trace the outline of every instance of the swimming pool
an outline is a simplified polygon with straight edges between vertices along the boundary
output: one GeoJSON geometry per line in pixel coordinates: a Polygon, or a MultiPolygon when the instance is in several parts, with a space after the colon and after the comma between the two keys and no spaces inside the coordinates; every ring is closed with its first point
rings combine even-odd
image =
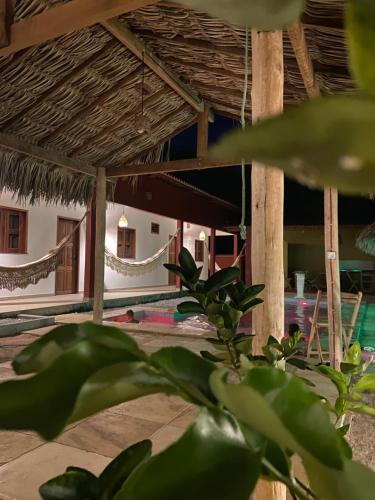
{"type": "MultiPolygon", "coordinates": [[[[177,310],[177,306],[180,302],[184,302],[186,298],[166,300],[148,304],[140,308],[134,307],[135,318],[142,323],[149,323],[172,325],[185,329],[196,330],[214,331],[214,328],[203,315],[192,315],[180,314],[177,310]]],[[[290,297],[285,297],[285,331],[287,331],[290,323],[297,323],[305,336],[309,334],[311,325],[309,319],[313,316],[313,312],[315,304],[315,298],[298,299],[290,297]]],[[[361,306],[352,340],[358,340],[363,348],[375,349],[375,304],[371,304],[364,301],[361,306]]],[[[241,320],[241,331],[250,332],[251,328],[251,317],[247,316],[241,320]]],[[[344,304],[342,310],[343,322],[347,321],[351,317],[352,309],[350,305],[344,304]]],[[[121,323],[126,321],[125,312],[109,318],[105,319],[121,323]]],[[[326,348],[328,341],[328,337],[323,331],[321,336],[323,348],[326,348]]],[[[321,303],[321,316],[324,316],[326,312],[326,303],[321,303]]]]}

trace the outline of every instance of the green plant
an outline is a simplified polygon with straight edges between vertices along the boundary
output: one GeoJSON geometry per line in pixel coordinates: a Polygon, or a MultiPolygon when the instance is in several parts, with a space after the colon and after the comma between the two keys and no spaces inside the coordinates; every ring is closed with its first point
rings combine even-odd
{"type": "Polygon", "coordinates": [[[97,478],[82,469],[71,467],[63,475],[49,481],[41,487],[41,495],[47,500],[102,500],[112,498],[116,500],[169,500],[182,499],[247,500],[260,477],[284,482],[296,498],[307,499],[313,498],[370,500],[375,487],[375,474],[350,458],[350,449],[330,421],[328,409],[303,381],[291,374],[270,366],[255,366],[248,370],[240,383],[232,383],[228,377],[229,372],[183,348],[164,348],[150,355],[145,354],[134,341],[121,330],[89,323],[59,326],[24,349],[14,360],[13,367],[17,374],[30,377],[0,383],[0,427],[4,429],[27,429],[35,431],[48,440],[54,439],[70,424],[116,404],[153,393],[175,394],[200,407],[200,412],[196,420],[179,440],[160,454],[150,457],[150,443],[143,442],[125,451],[97,478]],[[309,478],[310,486],[301,485],[293,475],[291,460],[293,455],[300,455],[309,478]]]}
{"type": "Polygon", "coordinates": [[[368,391],[375,391],[375,374],[367,374],[365,373],[372,362],[372,357],[366,362],[362,362],[362,356],[360,344],[356,342],[349,349],[344,361],[340,366],[340,372],[326,365],[319,365],[313,368],[319,373],[330,379],[336,387],[338,392],[338,396],[333,406],[326,400],[327,407],[336,415],[336,425],[341,428],[346,432],[349,430],[349,424],[342,428],[346,415],[350,412],[366,414],[375,416],[375,409],[367,405],[364,400],[364,394],[368,391]]]}

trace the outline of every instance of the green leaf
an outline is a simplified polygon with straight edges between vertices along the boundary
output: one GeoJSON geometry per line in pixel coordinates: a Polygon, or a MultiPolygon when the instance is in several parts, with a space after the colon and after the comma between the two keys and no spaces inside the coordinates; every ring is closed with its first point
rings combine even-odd
{"type": "Polygon", "coordinates": [[[252,352],[252,348],[254,336],[249,336],[236,342],[235,343],[235,348],[240,352],[246,354],[251,354],[252,352]]]}
{"type": "Polygon", "coordinates": [[[185,275],[189,278],[193,277],[194,275],[197,271],[197,267],[195,262],[191,254],[187,249],[188,248],[183,247],[179,255],[179,262],[183,270],[185,275]]]}
{"type": "Polygon", "coordinates": [[[142,463],[151,457],[151,450],[152,444],[150,440],[144,440],[131,446],[118,455],[103,471],[99,478],[99,485],[101,493],[100,500],[111,500],[129,477],[132,472],[142,463]]]}
{"type": "Polygon", "coordinates": [[[181,280],[182,284],[187,288],[190,288],[188,277],[185,272],[181,267],[174,264],[164,264],[164,266],[168,271],[172,272],[178,276],[181,280]]]}
{"type": "Polygon", "coordinates": [[[205,359],[214,363],[220,362],[224,360],[208,351],[200,351],[201,356],[205,359]]]}
{"type": "MultiPolygon", "coordinates": [[[[265,286],[263,285],[255,285],[247,289],[241,297],[241,299],[239,303],[239,307],[241,307],[241,308],[245,306],[251,301],[260,293],[264,290],[265,286]]],[[[259,298],[255,300],[261,300],[259,298]]]]}
{"type": "Polygon", "coordinates": [[[312,367],[314,370],[329,378],[335,385],[337,387],[339,394],[344,394],[348,393],[348,379],[346,375],[332,368],[325,365],[320,365],[316,367],[312,367]]]}
{"type": "Polygon", "coordinates": [[[194,499],[215,500],[248,500],[254,488],[260,473],[260,462],[259,457],[251,452],[235,419],[230,415],[216,408],[208,409],[204,407],[196,420],[180,439],[162,453],[153,457],[135,471],[113,500],[190,500],[194,499]]]}
{"type": "Polygon", "coordinates": [[[211,374],[216,368],[213,364],[190,351],[181,347],[170,347],[162,349],[151,355],[151,360],[155,365],[159,367],[175,381],[176,385],[187,392],[197,404],[201,404],[204,400],[209,404],[216,401],[209,384],[209,378],[211,374]]]}
{"type": "Polygon", "coordinates": [[[344,437],[346,435],[350,428],[350,426],[351,425],[347,424],[343,426],[342,426],[339,428],[337,428],[337,432],[340,436],[344,437]]]}
{"type": "Polygon", "coordinates": [[[256,306],[262,304],[264,301],[261,299],[257,298],[248,302],[244,305],[240,305],[240,308],[243,313],[244,316],[254,309],[256,306]]]}
{"type": "Polygon", "coordinates": [[[213,391],[218,399],[242,422],[248,425],[283,448],[299,453],[302,458],[313,458],[332,468],[340,469],[342,465],[340,442],[335,429],[331,423],[328,412],[323,406],[318,396],[314,393],[297,377],[274,368],[266,367],[256,367],[249,371],[245,379],[239,384],[229,384],[225,382],[227,372],[222,370],[215,371],[210,378],[213,391]]]}
{"type": "Polygon", "coordinates": [[[191,301],[187,301],[182,303],[178,304],[177,309],[179,313],[184,314],[189,314],[194,313],[199,314],[203,314],[205,313],[204,308],[197,302],[191,301]]]}
{"type": "Polygon", "coordinates": [[[373,408],[365,404],[359,403],[350,403],[349,406],[349,410],[354,412],[368,415],[375,416],[375,408],[373,408]]]}
{"type": "Polygon", "coordinates": [[[73,467],[68,467],[65,473],[54,478],[45,483],[40,487],[39,492],[41,496],[44,500],[99,500],[99,482],[96,476],[84,469],[73,467]]]}
{"type": "Polygon", "coordinates": [[[25,429],[34,430],[47,440],[55,438],[64,428],[72,414],[79,393],[84,383],[96,372],[104,367],[129,360],[129,352],[124,349],[108,347],[86,341],[82,341],[60,355],[50,366],[34,376],[21,380],[12,380],[0,384],[0,428],[9,430],[16,429],[20,430],[25,429]]]}
{"type": "Polygon", "coordinates": [[[230,267],[222,269],[214,274],[206,281],[205,286],[205,291],[208,293],[212,293],[217,292],[221,288],[225,287],[234,281],[238,278],[240,274],[240,270],[235,267],[230,267]]]}
{"type": "Polygon", "coordinates": [[[350,67],[360,89],[368,93],[375,94],[375,67],[374,63],[375,59],[375,3],[371,0],[348,0],[346,10],[346,30],[350,59],[350,67]]]}
{"type": "Polygon", "coordinates": [[[127,401],[150,394],[161,392],[168,394],[177,394],[178,390],[173,384],[164,377],[160,375],[155,368],[144,362],[128,362],[124,363],[119,363],[108,366],[98,371],[84,382],[78,395],[71,415],[69,421],[72,422],[83,419],[100,411],[127,401]]]}
{"type": "Polygon", "coordinates": [[[249,25],[249,26],[263,30],[271,30],[284,27],[292,22],[297,20],[303,11],[304,5],[304,0],[234,0],[230,2],[223,0],[207,0],[203,1],[195,0],[178,0],[178,2],[192,9],[203,11],[217,18],[222,19],[241,26],[249,25]]]}
{"type": "Polygon", "coordinates": [[[250,128],[229,133],[220,144],[213,149],[214,156],[221,159],[241,160],[243,157],[247,163],[254,160],[283,169],[287,175],[311,187],[335,186],[344,193],[353,194],[373,193],[375,188],[375,148],[373,139],[375,128],[375,99],[358,96],[340,96],[314,100],[298,106],[287,109],[284,114],[260,122],[250,128]]]}
{"type": "Polygon", "coordinates": [[[87,340],[98,345],[121,349],[128,352],[127,359],[133,361],[144,359],[145,355],[138,347],[135,341],[128,335],[117,328],[99,325],[91,322],[84,322],[79,324],[72,324],[60,326],[52,330],[22,350],[14,359],[12,365],[15,372],[20,375],[31,373],[39,372],[51,365],[56,359],[68,349],[82,341],[87,340]]]}
{"type": "Polygon", "coordinates": [[[354,364],[350,363],[342,362],[340,364],[340,369],[342,373],[347,374],[355,374],[358,370],[358,366],[354,364]]]}
{"type": "Polygon", "coordinates": [[[355,342],[349,349],[347,353],[345,361],[349,363],[357,366],[361,363],[362,357],[361,347],[359,343],[360,342],[355,342]]]}
{"type": "Polygon", "coordinates": [[[369,375],[365,375],[354,385],[354,390],[359,391],[375,391],[375,374],[367,374],[369,375]]]}

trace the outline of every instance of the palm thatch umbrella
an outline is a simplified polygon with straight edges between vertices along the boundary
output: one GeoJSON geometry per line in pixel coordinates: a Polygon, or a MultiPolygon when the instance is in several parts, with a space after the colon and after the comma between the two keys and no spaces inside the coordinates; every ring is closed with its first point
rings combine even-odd
{"type": "Polygon", "coordinates": [[[375,222],[368,226],[361,232],[356,241],[356,246],[361,250],[366,253],[371,255],[375,255],[375,222]]]}

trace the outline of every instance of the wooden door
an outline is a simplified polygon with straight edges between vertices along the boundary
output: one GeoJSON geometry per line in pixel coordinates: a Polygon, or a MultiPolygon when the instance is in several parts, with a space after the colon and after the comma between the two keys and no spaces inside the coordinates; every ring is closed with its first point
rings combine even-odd
{"type": "MultiPolygon", "coordinates": [[[[175,236],[171,242],[169,246],[168,261],[168,263],[172,264],[176,264],[177,260],[176,250],[177,246],[177,237],[175,236]]],[[[168,284],[172,286],[177,284],[176,283],[176,276],[174,273],[170,272],[168,274],[168,284]]],[[[170,234],[169,239],[173,238],[170,234]]]]}
{"type": "MultiPolygon", "coordinates": [[[[70,239],[66,244],[60,254],[58,264],[56,270],[56,283],[55,287],[56,295],[77,293],[78,289],[79,254],[79,230],[78,228],[70,239]]],[[[59,243],[66,235],[71,234],[78,223],[78,221],[59,217],[57,224],[57,243],[59,243]]]]}

